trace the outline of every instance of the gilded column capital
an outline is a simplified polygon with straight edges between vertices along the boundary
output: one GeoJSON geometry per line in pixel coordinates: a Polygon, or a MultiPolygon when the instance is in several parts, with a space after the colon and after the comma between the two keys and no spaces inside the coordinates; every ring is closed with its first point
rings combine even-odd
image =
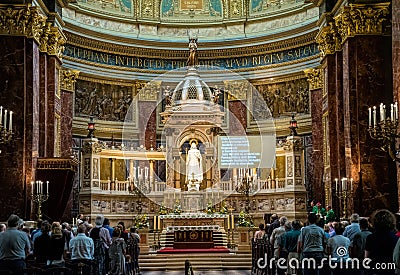
{"type": "Polygon", "coordinates": [[[390,12],[389,7],[390,3],[380,3],[378,4],[352,4],[343,7],[338,15],[334,17],[335,23],[341,38],[341,44],[349,37],[352,37],[358,35],[382,35],[390,32],[390,12]]]}
{"type": "Polygon", "coordinates": [[[316,43],[317,41],[319,51],[322,53],[322,57],[326,56],[328,54],[333,54],[337,51],[341,51],[340,37],[339,33],[338,33],[335,25],[334,22],[329,22],[327,26],[322,27],[316,37],[316,43]]]}
{"type": "Polygon", "coordinates": [[[250,83],[246,80],[235,80],[231,81],[224,81],[225,90],[228,94],[228,100],[245,100],[247,99],[247,95],[248,93],[251,89],[250,83]]]}
{"type": "Polygon", "coordinates": [[[312,90],[321,89],[323,88],[323,84],[324,82],[322,70],[319,68],[310,68],[310,69],[303,70],[307,77],[307,81],[309,82],[309,89],[312,90]]]}
{"type": "Polygon", "coordinates": [[[62,58],[62,54],[64,50],[64,44],[66,43],[66,39],[65,36],[61,30],[57,27],[52,26],[49,33],[47,43],[47,52],[49,55],[53,55],[58,57],[60,59],[62,58]]]}
{"type": "Polygon", "coordinates": [[[46,21],[46,17],[39,13],[39,7],[33,7],[29,4],[27,5],[0,5],[0,35],[24,36],[35,39],[39,43],[42,34],[42,30],[45,25],[46,21]]]}
{"type": "Polygon", "coordinates": [[[60,88],[63,90],[69,91],[70,92],[74,92],[75,90],[75,83],[79,74],[79,71],[77,70],[64,69],[60,70],[60,88]]]}

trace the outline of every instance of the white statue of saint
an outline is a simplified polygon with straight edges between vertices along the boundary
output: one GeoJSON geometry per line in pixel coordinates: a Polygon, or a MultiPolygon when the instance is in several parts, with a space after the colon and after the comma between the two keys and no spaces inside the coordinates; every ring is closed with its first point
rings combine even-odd
{"type": "Polygon", "coordinates": [[[202,182],[203,178],[203,174],[202,157],[200,151],[198,150],[195,142],[193,142],[192,141],[190,150],[187,152],[186,167],[186,182],[187,182],[194,179],[200,182],[202,182]]]}

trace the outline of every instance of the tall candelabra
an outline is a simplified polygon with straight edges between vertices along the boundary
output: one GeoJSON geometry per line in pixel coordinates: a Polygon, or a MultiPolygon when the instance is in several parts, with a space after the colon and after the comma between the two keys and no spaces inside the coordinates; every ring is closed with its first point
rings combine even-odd
{"type": "Polygon", "coordinates": [[[245,210],[246,213],[249,213],[250,207],[249,208],[250,200],[250,194],[254,193],[255,192],[254,183],[255,178],[256,180],[256,175],[253,175],[252,170],[253,169],[243,169],[245,170],[240,170],[239,181],[235,189],[236,191],[237,192],[244,195],[246,199],[246,203],[245,210]]]}
{"type": "Polygon", "coordinates": [[[390,105],[390,116],[387,116],[386,107],[383,103],[380,104],[379,109],[379,123],[377,120],[377,107],[375,106],[369,108],[369,126],[368,130],[371,137],[372,138],[380,141],[381,145],[380,149],[388,153],[391,158],[396,161],[400,162],[399,152],[400,154],[400,148],[396,148],[396,139],[400,137],[397,130],[398,122],[398,106],[397,102],[390,105]]]}
{"type": "Polygon", "coordinates": [[[349,199],[351,199],[353,194],[353,180],[351,177],[349,183],[348,178],[345,177],[341,179],[341,184],[339,184],[339,180],[335,177],[336,195],[339,199],[339,205],[343,205],[342,212],[342,219],[346,219],[347,217],[348,198],[349,199]]]}
{"type": "Polygon", "coordinates": [[[129,193],[133,195],[138,197],[137,205],[136,209],[137,209],[139,214],[141,214],[142,210],[142,197],[143,197],[151,192],[150,183],[148,179],[148,177],[144,178],[140,177],[139,178],[133,177],[134,178],[129,178],[129,187],[128,189],[129,193]]]}
{"type": "Polygon", "coordinates": [[[9,143],[12,139],[14,132],[13,134],[12,127],[12,117],[13,113],[12,111],[4,110],[3,112],[3,106],[0,106],[0,144],[5,144],[9,143]]]}
{"type": "Polygon", "coordinates": [[[31,182],[32,192],[32,199],[37,205],[37,213],[38,219],[42,219],[42,212],[41,210],[43,202],[47,201],[49,197],[49,181],[46,181],[46,186],[42,181],[38,180],[39,181],[31,182]]]}

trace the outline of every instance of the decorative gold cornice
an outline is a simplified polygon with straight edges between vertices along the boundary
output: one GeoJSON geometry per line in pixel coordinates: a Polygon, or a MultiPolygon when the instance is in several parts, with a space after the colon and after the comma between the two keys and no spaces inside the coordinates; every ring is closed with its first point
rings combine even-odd
{"type": "Polygon", "coordinates": [[[79,171],[78,170],[78,162],[76,159],[66,158],[59,158],[53,157],[55,158],[38,158],[37,161],[37,165],[36,169],[41,170],[41,169],[48,170],[71,170],[75,172],[79,171]]]}
{"type": "Polygon", "coordinates": [[[66,40],[62,32],[58,27],[52,26],[52,22],[47,21],[47,17],[41,14],[39,7],[28,5],[0,5],[0,35],[21,36],[25,36],[28,38],[33,38],[38,43],[40,52],[46,52],[50,55],[54,55],[61,59],[62,53],[64,49],[63,45],[65,44],[66,40]]]}
{"type": "Polygon", "coordinates": [[[387,34],[390,30],[390,22],[389,13],[390,15],[389,7],[390,3],[368,4],[352,4],[343,7],[338,15],[334,19],[341,38],[341,44],[349,37],[352,37],[358,35],[380,35],[387,34]]]}
{"type": "Polygon", "coordinates": [[[73,92],[75,91],[75,83],[79,74],[79,71],[77,70],[62,69],[61,71],[60,69],[60,85],[61,89],[66,91],[73,92]]]}
{"type": "Polygon", "coordinates": [[[322,70],[319,68],[310,68],[310,69],[303,70],[307,77],[307,81],[309,82],[309,89],[311,90],[322,89],[323,87],[323,80],[324,82],[322,70]]]}
{"type": "MultiPolygon", "coordinates": [[[[139,47],[117,44],[88,38],[84,36],[66,32],[68,44],[79,47],[111,54],[120,54],[144,58],[152,58],[175,59],[182,59],[182,56],[187,54],[187,45],[181,47],[185,50],[152,49],[151,47],[139,47]]],[[[253,46],[239,47],[220,49],[212,49],[208,50],[200,49],[198,52],[200,60],[222,58],[226,58],[241,57],[264,54],[291,49],[315,43],[315,38],[316,32],[313,31],[306,34],[292,38],[264,44],[253,46]]],[[[168,47],[166,43],[164,46],[168,47]]]]}

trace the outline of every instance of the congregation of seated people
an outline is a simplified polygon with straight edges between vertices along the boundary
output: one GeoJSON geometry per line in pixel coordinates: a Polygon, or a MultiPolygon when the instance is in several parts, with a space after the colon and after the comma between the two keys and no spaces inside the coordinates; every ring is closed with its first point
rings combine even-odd
{"type": "Polygon", "coordinates": [[[95,218],[94,226],[81,216],[77,220],[77,225],[72,227],[67,223],[53,222],[38,220],[35,230],[24,226],[24,221],[12,213],[6,224],[0,224],[0,274],[66,274],[127,275],[140,274],[138,260],[140,251],[139,247],[140,237],[135,228],[125,229],[124,222],[119,222],[115,227],[111,227],[108,219],[100,215],[95,218]]]}

